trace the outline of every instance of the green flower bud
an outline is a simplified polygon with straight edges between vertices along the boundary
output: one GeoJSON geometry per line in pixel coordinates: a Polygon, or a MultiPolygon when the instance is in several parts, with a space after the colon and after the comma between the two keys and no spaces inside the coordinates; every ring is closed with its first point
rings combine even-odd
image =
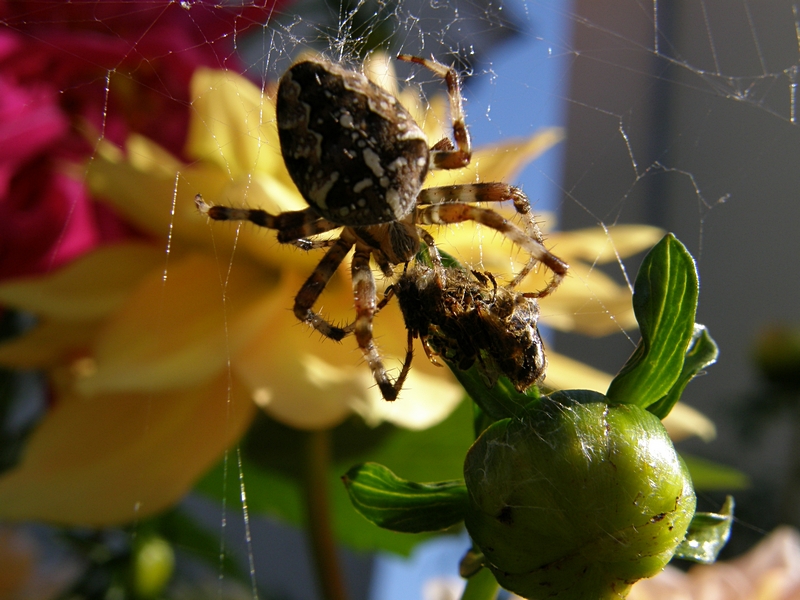
{"type": "Polygon", "coordinates": [[[155,598],[161,595],[172,576],[174,570],[175,558],[173,550],[170,544],[162,538],[154,535],[147,535],[134,546],[133,561],[133,577],[132,584],[137,598],[155,598]]]}
{"type": "Polygon", "coordinates": [[[685,535],[695,510],[696,499],[689,475],[658,417],[634,405],[608,405],[604,396],[590,391],[558,392],[532,405],[522,418],[500,420],[485,430],[469,451],[464,466],[469,498],[466,527],[501,586],[529,599],[551,598],[583,600],[624,598],[634,581],[657,574],[668,562],[685,535]]]}

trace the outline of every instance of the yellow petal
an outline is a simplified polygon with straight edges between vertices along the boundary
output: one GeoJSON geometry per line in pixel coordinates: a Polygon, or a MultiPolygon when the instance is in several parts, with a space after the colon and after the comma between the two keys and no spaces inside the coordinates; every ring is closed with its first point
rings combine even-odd
{"type": "Polygon", "coordinates": [[[198,239],[204,231],[206,219],[200,217],[194,203],[194,197],[199,192],[213,196],[218,196],[231,181],[226,172],[211,164],[183,167],[158,145],[144,137],[133,135],[127,140],[127,153],[124,154],[110,143],[102,142],[98,145],[96,154],[87,166],[87,181],[93,194],[100,199],[111,204],[117,212],[141,229],[149,233],[166,245],[167,240],[184,237],[190,240],[198,239]]]}
{"type": "Polygon", "coordinates": [[[53,321],[38,322],[33,329],[20,336],[0,344],[0,364],[12,369],[39,369],[52,368],[64,361],[68,361],[75,357],[86,353],[100,326],[96,323],[53,321]]]}
{"type": "Polygon", "coordinates": [[[88,400],[78,396],[62,395],[31,436],[21,464],[0,476],[0,518],[15,520],[38,520],[61,524],[95,526],[116,525],[147,517],[172,505],[188,492],[199,477],[217,461],[225,449],[237,440],[248,426],[254,413],[254,406],[246,397],[228,389],[228,376],[222,374],[204,385],[164,394],[124,394],[103,396],[88,400]]]}
{"type": "MultiPolygon", "coordinates": [[[[420,351],[399,398],[391,409],[381,395],[353,335],[339,343],[323,338],[305,325],[298,322],[287,304],[287,310],[275,312],[256,337],[230,360],[238,377],[250,387],[257,403],[272,417],[288,425],[301,429],[323,429],[335,426],[355,410],[373,425],[385,419],[408,427],[420,429],[434,425],[446,417],[463,397],[463,390],[453,382],[448,371],[431,365],[420,351]]],[[[406,332],[399,310],[394,302],[374,317],[373,332],[385,365],[393,378],[397,376],[405,352],[406,332]]],[[[336,277],[318,304],[323,314],[337,324],[354,320],[352,289],[347,277],[336,277]]],[[[298,275],[286,278],[276,296],[290,298],[296,293],[302,281],[298,275]]]]}
{"type": "Polygon", "coordinates": [[[378,394],[373,394],[368,405],[354,408],[368,424],[375,426],[385,421],[405,429],[414,430],[423,430],[435,426],[449,416],[466,396],[462,387],[454,382],[448,370],[433,367],[420,347],[415,353],[416,359],[398,399],[393,402],[387,402],[378,394]]]}
{"type": "Polygon", "coordinates": [[[674,441],[678,441],[696,435],[704,441],[709,442],[713,440],[716,436],[716,428],[713,422],[707,417],[697,410],[683,403],[678,402],[669,414],[663,421],[665,427],[674,441]]]}
{"type": "Polygon", "coordinates": [[[607,227],[595,227],[564,232],[556,232],[549,235],[547,242],[552,251],[568,261],[580,259],[591,264],[597,263],[601,264],[615,261],[652,248],[664,235],[664,231],[660,228],[643,225],[619,225],[607,227]]]}
{"type": "MultiPolygon", "coordinates": [[[[165,281],[161,269],[150,273],[121,309],[112,316],[96,339],[93,355],[95,366],[94,373],[77,381],[82,393],[92,394],[128,391],[155,391],[196,385],[214,378],[226,364],[229,356],[252,336],[263,316],[255,317],[253,313],[262,310],[265,298],[274,298],[276,302],[285,300],[271,294],[276,287],[277,275],[262,271],[244,261],[236,262],[229,271],[211,256],[195,254],[170,262],[165,281]]],[[[281,310],[275,305],[271,310],[281,310]]]]}
{"type": "Polygon", "coordinates": [[[212,163],[202,162],[181,168],[172,157],[156,144],[140,136],[130,136],[126,155],[109,143],[100,143],[97,154],[88,166],[88,181],[94,194],[114,206],[115,210],[143,230],[148,232],[173,252],[181,252],[191,248],[203,247],[227,260],[236,252],[270,266],[312,266],[314,262],[310,254],[277,243],[275,233],[248,223],[212,223],[197,210],[194,199],[199,192],[209,203],[260,208],[275,213],[285,210],[299,210],[307,206],[288,177],[280,178],[264,173],[254,172],[245,177],[232,179],[229,173],[212,163]]]}
{"type": "MultiPolygon", "coordinates": [[[[542,323],[561,331],[575,331],[585,335],[600,336],[636,329],[638,327],[632,307],[632,293],[627,286],[619,285],[602,272],[579,262],[573,262],[567,276],[554,294],[540,300],[541,317],[542,323]]],[[[539,273],[525,280],[525,289],[540,289],[544,287],[545,280],[550,274],[544,269],[540,269],[539,273]]]]}
{"type": "Polygon", "coordinates": [[[190,155],[205,162],[212,162],[228,173],[232,179],[245,178],[253,172],[274,173],[282,163],[275,119],[275,104],[267,93],[239,74],[232,71],[198,68],[192,77],[192,116],[187,144],[187,150],[190,155]]]}
{"type": "Polygon", "coordinates": [[[425,182],[425,187],[473,183],[479,181],[487,182],[498,181],[512,182],[521,169],[565,138],[563,129],[555,127],[539,130],[529,137],[511,139],[495,144],[478,147],[474,151],[470,164],[465,168],[451,171],[443,170],[432,171],[425,182]]]}
{"type": "MultiPolygon", "coordinates": [[[[275,294],[282,302],[282,309],[274,312],[270,320],[262,324],[256,336],[231,358],[231,365],[240,380],[246,383],[261,408],[281,422],[300,429],[323,429],[337,425],[352,412],[350,406],[364,397],[369,372],[351,336],[342,343],[323,338],[306,325],[299,322],[292,312],[292,299],[302,285],[303,275],[288,271],[275,294]]],[[[354,318],[351,286],[345,277],[336,277],[329,284],[316,308],[334,323],[349,322],[354,318]]]]}
{"type": "Polygon", "coordinates": [[[603,394],[605,393],[613,377],[606,373],[563,355],[552,351],[547,351],[548,367],[545,385],[556,390],[569,389],[584,389],[593,390],[603,394]]]}
{"type": "Polygon", "coordinates": [[[122,244],[100,248],[87,254],[52,274],[8,281],[0,285],[0,303],[51,318],[72,321],[87,321],[101,318],[117,308],[124,302],[143,275],[164,262],[163,252],[147,244],[122,244]]]}

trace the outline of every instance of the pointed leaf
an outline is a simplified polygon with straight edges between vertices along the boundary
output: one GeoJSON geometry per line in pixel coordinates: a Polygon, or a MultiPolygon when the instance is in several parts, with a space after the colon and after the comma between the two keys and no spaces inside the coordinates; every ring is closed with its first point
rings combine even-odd
{"type": "Polygon", "coordinates": [[[380,527],[398,532],[413,533],[443,530],[463,520],[467,502],[467,491],[463,481],[449,481],[434,483],[416,483],[402,479],[381,464],[366,463],[353,468],[342,478],[354,507],[360,514],[380,527]]]}
{"type": "Polygon", "coordinates": [[[672,234],[667,234],[645,257],[634,286],[633,307],[641,332],[641,340],[633,353],[609,387],[607,395],[613,403],[630,403],[646,408],[667,394],[681,374],[685,354],[693,335],[698,294],[698,281],[694,260],[687,250],[672,234]]]}
{"type": "Polygon", "coordinates": [[[718,555],[728,540],[733,519],[734,501],[732,497],[728,496],[719,513],[695,513],[685,539],[678,547],[674,557],[681,558],[707,564],[715,562],[718,555]]]}
{"type": "Polygon", "coordinates": [[[666,417],[680,398],[687,384],[702,370],[716,362],[719,352],[717,344],[709,334],[706,327],[699,324],[695,324],[694,332],[684,359],[683,367],[679,377],[665,397],[648,407],[649,411],[662,419],[666,417]]]}

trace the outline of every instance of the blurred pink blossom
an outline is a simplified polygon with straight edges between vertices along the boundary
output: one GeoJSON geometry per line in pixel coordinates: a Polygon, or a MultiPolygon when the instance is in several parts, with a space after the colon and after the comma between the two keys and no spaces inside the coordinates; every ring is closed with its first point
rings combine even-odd
{"type": "Polygon", "coordinates": [[[81,2],[0,0],[0,280],[44,273],[62,266],[95,247],[133,237],[144,237],[109,209],[92,202],[83,183],[84,169],[100,137],[121,146],[132,132],[143,134],[177,155],[182,156],[188,128],[190,106],[189,85],[196,67],[204,66],[243,69],[236,55],[235,39],[248,28],[265,24],[276,5],[276,0],[240,7],[205,1],[172,2],[132,1],[81,2]]]}
{"type": "Polygon", "coordinates": [[[627,600],[800,600],[800,533],[793,528],[786,526],[778,528],[747,553],[735,559],[691,568],[688,573],[669,567],[656,577],[638,582],[632,589],[627,600]]]}

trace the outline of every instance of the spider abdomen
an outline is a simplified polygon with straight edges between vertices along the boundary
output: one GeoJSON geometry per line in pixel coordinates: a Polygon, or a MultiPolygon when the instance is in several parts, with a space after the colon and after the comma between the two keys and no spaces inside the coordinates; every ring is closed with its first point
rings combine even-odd
{"type": "Polygon", "coordinates": [[[346,226],[367,226],[401,220],[412,212],[429,166],[430,151],[424,133],[397,99],[359,73],[326,61],[308,60],[294,65],[281,77],[277,98],[277,122],[282,154],[289,173],[306,201],[325,219],[346,226]]]}

